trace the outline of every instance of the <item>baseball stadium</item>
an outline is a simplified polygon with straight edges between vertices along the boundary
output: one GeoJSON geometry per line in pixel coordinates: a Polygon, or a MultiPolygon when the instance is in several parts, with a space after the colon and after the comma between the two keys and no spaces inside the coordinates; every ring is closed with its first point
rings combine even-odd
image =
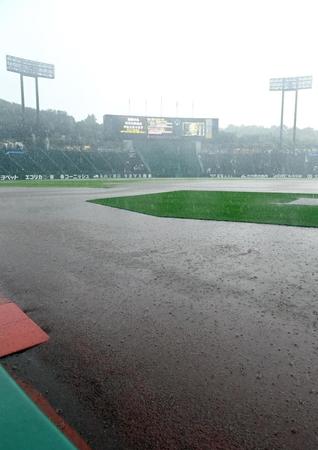
{"type": "MultiPolygon", "coordinates": [[[[230,125],[208,101],[206,112],[183,110],[177,100],[175,110],[164,114],[163,97],[157,110],[134,108],[129,96],[129,109],[109,103],[101,114],[80,116],[47,106],[66,99],[72,106],[70,82],[59,98],[54,86],[62,71],[70,70],[57,58],[56,65],[15,56],[20,47],[9,42],[0,69],[7,91],[0,89],[0,291],[0,450],[313,450],[317,449],[318,334],[318,129],[298,126],[304,112],[313,84],[313,76],[270,78],[269,91],[280,91],[280,125],[278,115],[273,126],[230,125]],[[293,126],[285,127],[286,111],[291,105],[293,126]],[[36,103],[26,106],[31,94],[36,103]]],[[[89,42],[80,52],[92,48],[93,38],[84,27],[85,23],[104,23],[86,6],[78,9],[90,15],[78,18],[89,42]]],[[[118,58],[125,58],[119,49],[135,45],[129,31],[120,31],[113,43],[118,58]],[[115,41],[124,35],[125,47],[115,41]]],[[[174,44],[172,56],[184,54],[178,37],[173,37],[174,21],[170,37],[174,44]]],[[[150,61],[155,61],[164,44],[148,47],[150,61]]],[[[171,50],[159,62],[167,69],[171,50]]],[[[82,69],[93,85],[98,76],[82,69]]],[[[8,18],[12,7],[17,18],[22,15],[5,1],[8,18]]],[[[120,63],[131,70],[129,55],[120,63]]],[[[143,29],[150,33],[149,22],[140,22],[143,29]]],[[[83,99],[89,84],[83,82],[83,99]]],[[[57,53],[45,48],[51,58],[57,53]]],[[[109,99],[115,86],[108,87],[109,99]]],[[[114,50],[109,49],[107,65],[114,50]]],[[[66,19],[58,12],[58,22],[66,19]]],[[[199,32],[210,33],[208,26],[199,32]]],[[[190,56],[197,62],[197,52],[190,56]]],[[[134,66],[140,77],[143,72],[134,66]]]]}

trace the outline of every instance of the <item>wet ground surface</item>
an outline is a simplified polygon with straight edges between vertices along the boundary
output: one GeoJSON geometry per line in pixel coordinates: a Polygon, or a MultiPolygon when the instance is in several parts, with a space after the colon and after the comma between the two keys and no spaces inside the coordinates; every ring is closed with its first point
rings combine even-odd
{"type": "Polygon", "coordinates": [[[203,449],[318,449],[318,232],[314,229],[252,224],[158,218],[91,204],[84,201],[99,197],[181,189],[224,189],[318,193],[318,182],[297,180],[211,181],[191,181],[137,183],[105,190],[87,189],[39,189],[1,188],[0,193],[0,291],[14,300],[50,335],[49,343],[6,359],[4,364],[19,377],[31,382],[89,442],[93,449],[203,449]]]}

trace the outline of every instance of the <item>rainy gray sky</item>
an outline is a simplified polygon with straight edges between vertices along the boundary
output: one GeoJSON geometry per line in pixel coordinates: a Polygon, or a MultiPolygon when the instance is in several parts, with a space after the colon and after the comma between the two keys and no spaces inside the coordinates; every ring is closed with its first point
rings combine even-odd
{"type": "MultiPolygon", "coordinates": [[[[160,99],[162,95],[164,115],[176,115],[176,100],[179,104],[178,115],[190,116],[194,100],[194,116],[219,117],[221,126],[247,124],[266,125],[279,124],[280,106],[280,94],[268,91],[269,77],[313,75],[313,90],[301,92],[299,99],[299,127],[318,127],[318,60],[317,53],[318,31],[315,1],[275,0],[173,0],[0,0],[0,98],[20,103],[19,76],[6,71],[5,55],[9,54],[56,64],[56,80],[40,80],[40,107],[65,110],[79,119],[93,112],[100,121],[104,113],[125,114],[129,112],[129,96],[131,100],[130,113],[144,115],[147,98],[147,114],[160,115],[160,99]]],[[[34,107],[34,80],[29,78],[26,82],[26,104],[34,107]]],[[[288,93],[286,105],[286,125],[292,126],[293,95],[288,93]]]]}

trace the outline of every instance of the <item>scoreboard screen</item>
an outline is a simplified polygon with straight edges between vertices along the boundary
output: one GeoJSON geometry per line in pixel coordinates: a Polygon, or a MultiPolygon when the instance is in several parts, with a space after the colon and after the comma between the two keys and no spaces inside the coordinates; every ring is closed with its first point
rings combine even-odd
{"type": "Polygon", "coordinates": [[[140,137],[153,138],[157,137],[195,139],[212,139],[218,131],[218,119],[177,118],[163,117],[128,116],[112,115],[104,115],[104,127],[106,135],[110,138],[117,138],[126,136],[128,138],[140,137]]]}
{"type": "Polygon", "coordinates": [[[205,137],[205,121],[182,121],[182,136],[189,137],[205,137]]]}
{"type": "Polygon", "coordinates": [[[171,119],[163,118],[155,118],[157,117],[152,118],[148,117],[147,119],[148,135],[160,135],[158,136],[167,135],[173,135],[174,131],[174,124],[172,120],[171,119]]]}
{"type": "Polygon", "coordinates": [[[123,134],[128,134],[141,135],[146,134],[146,130],[145,121],[140,117],[127,117],[122,120],[120,124],[120,133],[123,134]]]}

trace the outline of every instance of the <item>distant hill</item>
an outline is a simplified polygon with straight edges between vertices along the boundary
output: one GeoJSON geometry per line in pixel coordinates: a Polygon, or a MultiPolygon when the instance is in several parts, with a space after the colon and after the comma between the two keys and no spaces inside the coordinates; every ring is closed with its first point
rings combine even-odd
{"type": "MultiPolygon", "coordinates": [[[[240,126],[230,125],[224,130],[226,133],[230,133],[238,138],[255,140],[256,139],[261,142],[269,138],[274,139],[278,141],[280,133],[280,126],[273,126],[268,128],[259,126],[255,126],[251,125],[250,126],[242,125],[240,126]]],[[[297,142],[302,145],[318,145],[318,130],[313,129],[308,127],[309,128],[297,129],[297,142]]],[[[293,135],[293,129],[285,127],[284,130],[284,137],[285,141],[291,143],[293,135]]]]}
{"type": "MultiPolygon", "coordinates": [[[[13,103],[0,99],[0,142],[6,140],[14,140],[23,142],[26,147],[32,147],[35,134],[43,143],[45,138],[49,138],[51,148],[71,147],[76,148],[88,146],[93,149],[104,144],[103,125],[98,123],[94,115],[88,115],[85,120],[77,121],[65,111],[47,110],[42,110],[40,116],[40,124],[38,129],[36,123],[36,111],[32,108],[26,108],[23,122],[20,104],[13,103]]],[[[231,148],[262,148],[277,147],[279,143],[279,126],[273,126],[269,128],[257,126],[240,126],[230,125],[221,131],[212,145],[227,150],[231,148]]],[[[310,128],[297,129],[297,144],[299,148],[318,147],[318,130],[310,128]]],[[[292,146],[292,129],[284,128],[284,139],[285,149],[292,146]]]]}
{"type": "Polygon", "coordinates": [[[103,126],[98,124],[94,115],[90,115],[84,120],[76,122],[74,118],[63,111],[47,110],[41,111],[39,128],[37,128],[36,119],[36,111],[32,108],[26,108],[24,118],[22,118],[21,106],[15,103],[11,103],[4,100],[0,99],[0,141],[7,140],[15,140],[23,142],[27,145],[32,141],[32,135],[35,134],[43,138],[48,137],[53,145],[86,145],[97,146],[102,139],[103,126]]]}

